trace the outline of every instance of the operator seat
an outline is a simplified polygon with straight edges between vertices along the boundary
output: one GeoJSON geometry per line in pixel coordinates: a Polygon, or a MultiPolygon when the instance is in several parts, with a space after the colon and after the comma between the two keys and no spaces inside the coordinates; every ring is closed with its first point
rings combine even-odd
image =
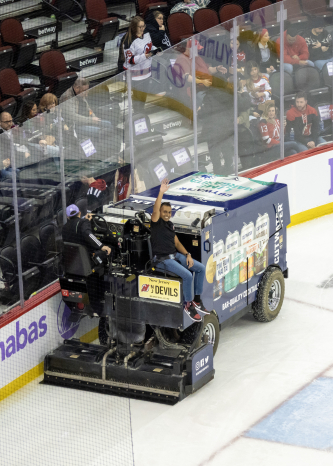
{"type": "Polygon", "coordinates": [[[87,277],[92,274],[91,261],[86,247],[80,244],[75,243],[63,242],[63,261],[64,271],[65,275],[73,275],[83,277],[87,277]]]}

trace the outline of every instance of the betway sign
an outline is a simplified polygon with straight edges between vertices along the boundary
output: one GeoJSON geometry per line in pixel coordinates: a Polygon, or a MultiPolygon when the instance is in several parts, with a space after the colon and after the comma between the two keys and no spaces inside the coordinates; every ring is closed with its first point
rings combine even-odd
{"type": "Polygon", "coordinates": [[[66,63],[75,67],[80,67],[81,69],[89,66],[93,66],[95,65],[103,62],[103,52],[99,52],[95,54],[95,55],[87,57],[77,58],[73,60],[70,60],[66,63]]]}
{"type": "Polygon", "coordinates": [[[50,27],[45,27],[42,29],[38,29],[38,36],[41,36],[54,33],[56,32],[56,26],[52,26],[50,27]]]}

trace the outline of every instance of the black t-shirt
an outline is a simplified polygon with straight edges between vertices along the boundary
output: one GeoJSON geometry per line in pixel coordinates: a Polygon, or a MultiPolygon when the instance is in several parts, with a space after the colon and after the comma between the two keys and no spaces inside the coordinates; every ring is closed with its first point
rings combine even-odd
{"type": "Polygon", "coordinates": [[[175,235],[174,226],[171,221],[165,222],[162,218],[158,218],[160,219],[156,222],[151,221],[151,239],[153,255],[157,255],[157,258],[171,254],[175,254],[177,251],[175,245],[175,235]]]}
{"type": "Polygon", "coordinates": [[[62,233],[62,238],[64,242],[68,242],[80,244],[86,246],[91,253],[101,249],[104,245],[93,235],[90,223],[87,219],[75,217],[67,220],[67,223],[63,226],[62,233]]]}

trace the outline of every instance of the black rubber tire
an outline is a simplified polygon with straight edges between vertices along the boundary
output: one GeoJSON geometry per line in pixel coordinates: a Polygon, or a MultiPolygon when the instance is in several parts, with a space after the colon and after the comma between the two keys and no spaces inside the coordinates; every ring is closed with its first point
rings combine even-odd
{"type": "Polygon", "coordinates": [[[216,352],[219,344],[219,339],[220,333],[218,317],[212,312],[208,315],[204,315],[203,325],[203,329],[201,333],[201,337],[198,341],[197,347],[201,346],[204,341],[204,337],[206,333],[207,334],[213,336],[212,333],[214,333],[213,352],[214,356],[216,352]]]}
{"type": "Polygon", "coordinates": [[[101,317],[99,320],[98,331],[98,335],[100,343],[100,345],[105,346],[107,345],[108,334],[107,331],[108,325],[109,325],[106,317],[101,317]]]}
{"type": "Polygon", "coordinates": [[[283,273],[279,268],[270,265],[264,273],[259,285],[256,301],[252,304],[253,310],[253,317],[260,322],[270,322],[274,320],[279,313],[283,303],[285,291],[285,285],[283,273]],[[278,291],[279,296],[279,303],[273,303],[274,307],[273,311],[269,306],[269,299],[272,299],[273,293],[278,291]]]}

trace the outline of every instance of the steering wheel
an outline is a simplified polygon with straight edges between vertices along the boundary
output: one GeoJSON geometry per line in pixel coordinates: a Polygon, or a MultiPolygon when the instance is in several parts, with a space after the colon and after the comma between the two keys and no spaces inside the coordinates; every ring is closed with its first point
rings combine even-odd
{"type": "Polygon", "coordinates": [[[99,215],[96,215],[92,217],[92,221],[95,228],[93,228],[97,230],[96,231],[104,232],[108,232],[109,228],[107,223],[104,217],[99,215]],[[97,219],[101,220],[104,225],[104,227],[101,227],[101,226],[97,224],[96,219],[97,219]]]}

